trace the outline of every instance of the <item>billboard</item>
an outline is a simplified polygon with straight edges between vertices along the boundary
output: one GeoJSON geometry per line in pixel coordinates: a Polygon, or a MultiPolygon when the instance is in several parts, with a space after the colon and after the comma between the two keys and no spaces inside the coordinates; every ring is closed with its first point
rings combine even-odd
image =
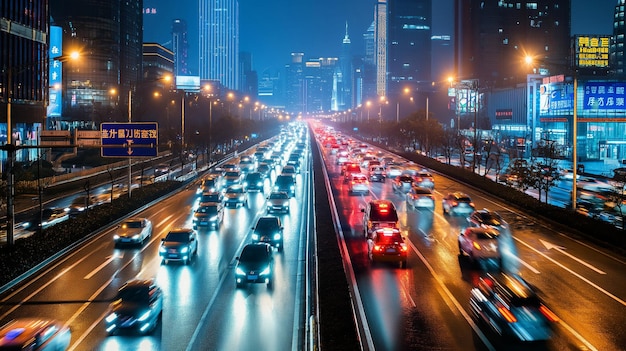
{"type": "Polygon", "coordinates": [[[61,92],[62,76],[62,62],[55,60],[62,55],[62,28],[58,26],[50,26],[50,32],[49,39],[50,37],[49,54],[49,99],[48,97],[49,104],[47,108],[47,116],[50,117],[61,116],[62,96],[61,92]]]}
{"type": "Polygon", "coordinates": [[[562,83],[548,83],[546,84],[541,84],[540,89],[540,102],[539,115],[542,116],[561,115],[570,113],[573,109],[573,86],[562,83]]]}
{"type": "Polygon", "coordinates": [[[180,90],[193,91],[199,91],[200,89],[200,77],[198,76],[176,76],[176,88],[180,90]]]}
{"type": "Polygon", "coordinates": [[[611,36],[607,35],[576,35],[574,38],[575,62],[575,66],[578,68],[609,68],[609,49],[611,36]]]}
{"type": "Polygon", "coordinates": [[[584,84],[583,95],[583,109],[588,110],[601,110],[605,111],[610,110],[618,110],[622,112],[626,110],[626,82],[588,82],[584,84]]]}

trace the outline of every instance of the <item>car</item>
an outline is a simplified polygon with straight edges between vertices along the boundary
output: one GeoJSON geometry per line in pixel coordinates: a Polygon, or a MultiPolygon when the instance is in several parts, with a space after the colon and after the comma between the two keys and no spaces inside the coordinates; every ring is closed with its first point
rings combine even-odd
{"type": "Polygon", "coordinates": [[[297,174],[298,173],[294,167],[293,166],[285,165],[282,170],[281,173],[281,175],[289,175],[293,177],[294,181],[294,183],[296,182],[297,174]]]}
{"type": "Polygon", "coordinates": [[[167,232],[169,233],[165,237],[161,239],[161,244],[159,248],[159,254],[161,258],[161,263],[167,263],[170,261],[181,261],[186,264],[190,263],[193,256],[197,255],[198,247],[197,235],[194,229],[187,228],[177,228],[167,232]]]}
{"type": "Polygon", "coordinates": [[[387,165],[386,167],[387,177],[394,179],[402,174],[403,170],[403,168],[397,165],[392,165],[387,165]]]}
{"type": "Polygon", "coordinates": [[[155,176],[153,175],[141,175],[133,177],[133,182],[132,180],[133,186],[135,183],[137,187],[141,187],[150,185],[154,183],[155,181],[155,176]]]}
{"type": "Polygon", "coordinates": [[[268,288],[272,288],[274,283],[273,260],[273,254],[270,245],[263,243],[252,243],[244,246],[241,253],[237,258],[237,264],[235,270],[235,275],[236,287],[240,288],[249,283],[259,283],[266,284],[268,288]]]}
{"type": "Polygon", "coordinates": [[[227,188],[224,195],[225,197],[225,206],[229,208],[232,204],[236,207],[242,206],[243,207],[247,206],[247,196],[244,187],[241,185],[232,185],[227,188]]]}
{"type": "Polygon", "coordinates": [[[113,236],[114,242],[116,245],[125,244],[143,244],[146,240],[152,236],[153,229],[152,222],[146,218],[130,218],[125,220],[119,225],[117,227],[113,236]]]}
{"type": "Polygon", "coordinates": [[[373,234],[375,230],[382,228],[399,228],[399,220],[395,206],[391,201],[383,199],[368,201],[366,208],[360,210],[364,213],[363,220],[363,230],[365,238],[370,238],[373,234]]]}
{"type": "Polygon", "coordinates": [[[502,272],[498,273],[491,273],[479,278],[475,287],[471,290],[469,303],[472,319],[486,326],[491,330],[503,337],[523,342],[532,342],[545,341],[551,338],[555,324],[559,321],[559,317],[544,304],[530,284],[517,275],[502,272]]]}
{"type": "Polygon", "coordinates": [[[413,177],[407,174],[403,174],[399,176],[398,176],[394,179],[393,180],[392,184],[392,188],[394,192],[406,193],[410,191],[414,181],[413,177]]]}
{"type": "Polygon", "coordinates": [[[43,208],[41,212],[41,217],[38,212],[34,217],[29,223],[29,229],[33,229],[36,230],[40,228],[44,229],[61,222],[69,218],[68,213],[62,208],[43,208]]]}
{"type": "Polygon", "coordinates": [[[499,242],[500,232],[494,228],[472,227],[467,227],[460,232],[458,236],[458,241],[459,255],[463,257],[467,256],[473,262],[483,259],[494,259],[501,260],[501,255],[499,247],[499,242]]]}
{"type": "Polygon", "coordinates": [[[415,185],[424,188],[434,189],[435,185],[434,178],[430,172],[424,171],[418,171],[413,177],[415,185]]]}
{"type": "Polygon", "coordinates": [[[469,225],[475,227],[490,227],[498,229],[502,233],[507,232],[509,228],[508,227],[508,223],[501,217],[499,213],[485,209],[473,211],[468,218],[469,225]]]}
{"type": "Polygon", "coordinates": [[[270,179],[271,175],[272,168],[269,164],[265,163],[260,163],[257,167],[256,171],[262,174],[265,179],[270,179]]]}
{"type": "Polygon", "coordinates": [[[210,176],[208,176],[200,182],[196,191],[196,194],[199,196],[206,192],[213,192],[221,190],[221,178],[210,176]]]}
{"type": "Polygon", "coordinates": [[[450,193],[443,197],[442,202],[442,210],[444,215],[467,214],[471,214],[475,209],[474,204],[470,196],[462,192],[456,192],[450,193]]]}
{"type": "Polygon", "coordinates": [[[12,320],[4,325],[0,329],[0,350],[33,351],[64,351],[69,348],[71,340],[71,332],[69,327],[59,320],[44,318],[31,317],[29,318],[20,318],[12,320]]]}
{"type": "Polygon", "coordinates": [[[222,191],[210,191],[208,192],[204,192],[201,196],[199,200],[199,203],[223,203],[224,201],[224,195],[222,191]]]}
{"type": "Polygon", "coordinates": [[[120,287],[116,295],[110,305],[105,319],[106,327],[106,332],[110,335],[115,334],[118,330],[122,329],[138,331],[143,334],[147,334],[154,331],[162,317],[163,303],[163,292],[154,279],[135,279],[127,282],[120,287]]]}
{"type": "Polygon", "coordinates": [[[368,177],[370,181],[385,182],[387,176],[386,171],[384,167],[380,165],[373,165],[369,167],[368,172],[368,177]]]}
{"type": "Polygon", "coordinates": [[[240,170],[236,169],[237,170],[226,171],[225,175],[224,176],[225,186],[227,187],[233,185],[237,185],[242,184],[243,180],[243,178],[242,174],[240,170]]]}
{"type": "Polygon", "coordinates": [[[290,203],[290,196],[286,192],[282,191],[273,191],[267,198],[267,213],[278,212],[282,212],[289,213],[290,203]]]}
{"type": "Polygon", "coordinates": [[[200,203],[199,206],[195,209],[193,219],[193,229],[197,229],[201,226],[219,229],[220,225],[223,220],[224,214],[224,205],[220,202],[211,202],[207,203],[200,203]]]}
{"type": "Polygon", "coordinates": [[[247,192],[254,191],[263,192],[265,188],[265,178],[263,174],[257,171],[246,174],[243,184],[247,192]]]}
{"type": "Polygon", "coordinates": [[[369,186],[369,182],[367,177],[365,174],[355,173],[351,175],[348,185],[348,190],[349,194],[369,194],[370,189],[369,186]]]}
{"type": "Polygon", "coordinates": [[[274,183],[273,187],[273,191],[283,191],[287,193],[290,197],[294,197],[295,195],[295,182],[293,177],[288,175],[278,175],[274,183]]]}
{"type": "Polygon", "coordinates": [[[345,182],[349,181],[351,174],[356,173],[362,173],[360,165],[357,163],[347,163],[342,166],[341,174],[344,176],[344,179],[345,182]]]}
{"type": "Polygon", "coordinates": [[[301,171],[301,167],[299,158],[293,160],[291,159],[287,161],[286,165],[289,166],[293,166],[296,171],[296,173],[300,173],[301,171]]]}
{"type": "Polygon", "coordinates": [[[221,182],[223,175],[224,177],[225,172],[224,168],[220,167],[215,167],[210,170],[208,175],[212,177],[219,178],[221,182]]]}
{"type": "Polygon", "coordinates": [[[435,201],[433,193],[431,189],[417,186],[412,186],[411,190],[406,194],[406,200],[407,208],[411,208],[415,209],[420,208],[425,208],[433,210],[435,207],[435,201]]]}
{"type": "Polygon", "coordinates": [[[226,163],[222,165],[222,169],[223,168],[225,172],[238,170],[238,168],[236,164],[232,163],[226,163]]]}
{"type": "Polygon", "coordinates": [[[73,218],[85,212],[86,210],[103,203],[103,200],[96,196],[92,195],[88,197],[85,195],[81,195],[73,199],[71,203],[65,210],[68,214],[69,218],[73,218]]]}
{"type": "Polygon", "coordinates": [[[406,267],[408,254],[408,248],[398,228],[381,228],[374,231],[372,236],[367,240],[368,248],[368,257],[371,263],[373,264],[377,262],[395,262],[399,263],[400,268],[406,267]]]}
{"type": "Polygon", "coordinates": [[[159,176],[170,172],[170,166],[167,164],[159,164],[154,167],[154,171],[155,175],[159,176]]]}
{"type": "Polygon", "coordinates": [[[252,227],[252,231],[251,238],[253,242],[263,242],[275,247],[280,251],[283,251],[283,246],[284,242],[283,237],[283,228],[280,218],[273,216],[262,216],[257,221],[254,227],[252,227]]]}
{"type": "Polygon", "coordinates": [[[255,162],[252,158],[243,156],[240,160],[238,167],[244,174],[247,173],[254,171],[255,167],[255,162]]]}

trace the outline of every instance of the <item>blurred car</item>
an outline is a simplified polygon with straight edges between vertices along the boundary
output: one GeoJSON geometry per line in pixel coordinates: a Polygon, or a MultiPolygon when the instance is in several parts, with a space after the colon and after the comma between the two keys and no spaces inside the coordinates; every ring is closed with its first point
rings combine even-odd
{"type": "Polygon", "coordinates": [[[297,174],[301,172],[301,167],[299,158],[297,159],[291,159],[287,161],[286,165],[294,167],[294,168],[297,174]]]}
{"type": "Polygon", "coordinates": [[[152,236],[153,229],[152,222],[146,218],[129,218],[121,223],[116,229],[113,237],[115,245],[126,244],[142,244],[144,241],[152,236]]]}
{"type": "Polygon", "coordinates": [[[361,210],[364,214],[363,219],[364,223],[363,228],[365,238],[370,238],[373,234],[375,230],[382,228],[399,228],[399,221],[396,209],[392,201],[381,199],[369,201],[366,208],[361,210]]]}
{"type": "Polygon", "coordinates": [[[373,165],[375,166],[370,166],[368,169],[368,177],[370,181],[385,182],[387,175],[384,167],[379,165],[373,165]]]}
{"type": "Polygon", "coordinates": [[[149,185],[153,184],[155,180],[155,176],[153,175],[141,175],[133,177],[133,184],[137,184],[140,187],[149,185]]]}
{"type": "Polygon", "coordinates": [[[224,197],[223,192],[219,191],[212,191],[208,192],[203,192],[199,200],[199,203],[223,203],[224,201],[224,197]]]}
{"type": "Polygon", "coordinates": [[[346,183],[349,179],[351,174],[356,173],[362,173],[360,165],[357,163],[347,163],[342,166],[341,173],[344,176],[344,180],[346,183]]]}
{"type": "Polygon", "coordinates": [[[204,193],[207,192],[213,192],[221,190],[221,183],[220,178],[211,176],[208,176],[208,177],[202,180],[198,186],[196,193],[199,196],[204,193]]]}
{"type": "Polygon", "coordinates": [[[217,178],[219,178],[221,182],[221,180],[225,173],[225,171],[223,168],[219,167],[214,167],[216,168],[212,168],[209,172],[209,176],[217,178]]]}
{"type": "Polygon", "coordinates": [[[467,194],[460,192],[454,192],[446,195],[442,200],[442,210],[444,215],[468,214],[472,213],[475,209],[474,204],[471,199],[467,194]]]}
{"type": "Polygon", "coordinates": [[[469,226],[480,227],[490,227],[498,229],[502,233],[508,231],[508,223],[501,217],[499,213],[485,209],[474,211],[468,218],[469,226]]]}
{"type": "Polygon", "coordinates": [[[278,212],[282,212],[289,213],[289,208],[290,196],[286,192],[282,191],[274,191],[267,197],[267,213],[278,212]]]}
{"type": "Polygon", "coordinates": [[[471,290],[470,299],[470,308],[473,319],[483,324],[496,333],[504,337],[516,339],[523,342],[545,341],[551,338],[554,326],[559,320],[558,316],[545,306],[531,286],[519,276],[506,273],[493,273],[480,278],[476,287],[471,290]]]}
{"type": "Polygon", "coordinates": [[[365,174],[355,173],[351,175],[348,185],[348,190],[349,194],[369,194],[370,189],[369,186],[369,182],[367,177],[365,174]]]}
{"type": "Polygon", "coordinates": [[[394,192],[406,193],[410,191],[414,181],[413,177],[407,174],[403,174],[399,176],[398,176],[394,179],[393,180],[392,184],[392,188],[394,192]]]}
{"type": "Polygon", "coordinates": [[[236,164],[232,163],[224,163],[221,168],[223,168],[225,172],[238,170],[238,168],[236,164]]]}
{"type": "Polygon", "coordinates": [[[234,185],[238,185],[242,184],[243,180],[243,178],[242,174],[240,170],[233,170],[229,171],[226,171],[224,178],[225,186],[228,187],[234,185]]]}
{"type": "Polygon", "coordinates": [[[402,166],[394,165],[393,164],[391,165],[386,166],[387,177],[394,179],[402,174],[403,170],[402,166]]]}
{"type": "Polygon", "coordinates": [[[199,207],[194,211],[193,222],[193,229],[197,229],[202,226],[212,228],[219,229],[220,225],[223,220],[224,214],[224,205],[220,202],[210,202],[208,203],[200,203],[199,207]]]}
{"type": "Polygon", "coordinates": [[[269,244],[279,250],[277,251],[283,251],[283,227],[279,218],[274,216],[262,216],[257,221],[252,230],[251,238],[253,242],[261,242],[269,244]]]}
{"type": "Polygon", "coordinates": [[[57,320],[44,318],[19,318],[11,321],[4,325],[0,329],[0,350],[14,351],[64,351],[69,348],[71,340],[71,330],[61,322],[57,320]]]}
{"type": "Polygon", "coordinates": [[[372,263],[381,262],[395,262],[399,263],[400,268],[406,267],[408,254],[408,248],[398,228],[382,228],[374,231],[372,236],[367,240],[368,248],[368,255],[369,259],[372,263]]]}
{"type": "Polygon", "coordinates": [[[243,173],[248,173],[254,171],[255,167],[255,162],[252,158],[244,156],[240,160],[238,167],[241,171],[243,173]]]}
{"type": "Polygon", "coordinates": [[[170,172],[170,166],[167,164],[159,164],[154,167],[154,172],[157,176],[165,174],[170,172]]]}
{"type": "Polygon", "coordinates": [[[269,179],[271,176],[272,167],[269,164],[265,163],[260,163],[257,167],[256,171],[262,174],[265,179],[269,179]]]}
{"type": "Polygon", "coordinates": [[[265,178],[260,172],[255,172],[257,171],[246,174],[243,184],[247,192],[252,191],[264,192],[265,178]]]}
{"type": "Polygon", "coordinates": [[[170,231],[165,237],[161,239],[161,244],[159,248],[159,253],[162,263],[167,263],[170,261],[183,261],[186,265],[190,262],[193,256],[197,255],[198,245],[196,232],[192,229],[186,228],[178,228],[170,231]]]}
{"type": "Polygon", "coordinates": [[[293,177],[292,176],[284,175],[278,175],[276,178],[275,183],[274,181],[273,191],[281,191],[285,192],[292,197],[296,196],[295,195],[295,182],[293,177]]]}
{"type": "Polygon", "coordinates": [[[162,290],[158,287],[153,279],[146,280],[132,280],[125,283],[118,291],[112,303],[110,304],[108,313],[105,318],[106,330],[110,335],[114,334],[120,329],[134,330],[145,334],[153,332],[156,328],[162,316],[163,302],[163,295],[162,290]]]}
{"type": "Polygon", "coordinates": [[[426,171],[418,171],[413,177],[414,181],[414,185],[424,188],[434,189],[435,187],[434,179],[431,173],[426,171]]]}
{"type": "Polygon", "coordinates": [[[458,240],[459,254],[462,256],[467,256],[473,262],[482,259],[496,259],[500,260],[501,256],[499,248],[499,238],[500,234],[498,230],[494,228],[471,227],[467,227],[459,233],[458,240]]]}
{"type": "Polygon", "coordinates": [[[71,203],[65,210],[68,214],[69,218],[72,218],[78,216],[86,210],[102,203],[102,200],[96,196],[92,195],[88,197],[86,195],[82,195],[75,198],[71,203]]]}
{"type": "Polygon", "coordinates": [[[288,175],[293,177],[294,183],[296,183],[297,176],[297,172],[295,168],[293,166],[285,165],[282,170],[281,173],[281,175],[288,175]]]}
{"type": "Polygon", "coordinates": [[[43,230],[44,229],[68,219],[68,213],[62,208],[43,208],[41,214],[41,218],[37,214],[29,223],[29,229],[37,230],[40,226],[43,230]]]}
{"type": "Polygon", "coordinates": [[[224,194],[225,200],[225,206],[228,207],[232,205],[236,207],[243,206],[247,206],[247,196],[245,190],[242,185],[232,185],[227,188],[224,194]]]}
{"type": "Polygon", "coordinates": [[[243,248],[241,253],[237,259],[237,265],[235,271],[236,287],[240,288],[249,283],[261,283],[266,284],[268,288],[272,288],[273,284],[273,255],[270,245],[263,243],[256,243],[252,244],[248,244],[243,248]]]}
{"type": "Polygon", "coordinates": [[[349,153],[346,151],[339,151],[336,156],[336,164],[338,165],[342,165],[348,162],[349,162],[349,153]]]}
{"type": "Polygon", "coordinates": [[[406,200],[407,208],[427,208],[431,210],[435,208],[435,200],[431,189],[417,186],[412,186],[411,190],[406,194],[406,200]]]}

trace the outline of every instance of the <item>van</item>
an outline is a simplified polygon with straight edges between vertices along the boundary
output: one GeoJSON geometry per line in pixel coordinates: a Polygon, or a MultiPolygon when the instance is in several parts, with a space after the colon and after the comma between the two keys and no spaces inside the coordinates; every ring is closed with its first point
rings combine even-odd
{"type": "Polygon", "coordinates": [[[18,350],[41,351],[64,351],[69,347],[71,338],[71,333],[69,328],[62,323],[58,321],[50,319],[24,318],[14,320],[3,326],[0,330],[0,350],[18,350]]]}
{"type": "Polygon", "coordinates": [[[371,239],[375,231],[382,228],[399,228],[399,220],[395,206],[392,201],[379,199],[377,200],[373,200],[368,203],[365,209],[360,210],[364,212],[363,223],[363,233],[366,238],[371,239]]]}

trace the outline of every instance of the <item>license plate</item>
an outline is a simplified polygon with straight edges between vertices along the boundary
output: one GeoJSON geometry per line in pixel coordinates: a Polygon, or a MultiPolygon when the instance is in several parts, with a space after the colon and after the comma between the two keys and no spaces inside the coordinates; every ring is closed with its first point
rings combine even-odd
{"type": "Polygon", "coordinates": [[[124,242],[128,242],[131,240],[128,238],[122,238],[121,241],[124,242]]]}
{"type": "Polygon", "coordinates": [[[255,280],[259,277],[257,275],[248,275],[248,280],[255,280]]]}
{"type": "Polygon", "coordinates": [[[385,250],[387,251],[385,252],[390,253],[396,253],[396,249],[392,248],[390,248],[385,250]]]}
{"type": "Polygon", "coordinates": [[[178,256],[177,254],[169,254],[169,257],[173,257],[174,258],[178,256]]]}

